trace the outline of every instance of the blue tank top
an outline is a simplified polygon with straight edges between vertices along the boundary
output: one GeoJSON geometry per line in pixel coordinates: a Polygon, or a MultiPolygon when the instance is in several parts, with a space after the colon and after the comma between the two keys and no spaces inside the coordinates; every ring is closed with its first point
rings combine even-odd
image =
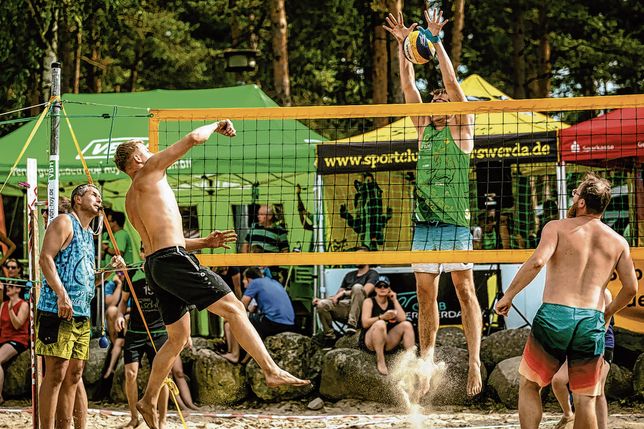
{"type": "MultiPolygon", "coordinates": [[[[67,214],[72,222],[73,230],[73,238],[67,247],[63,249],[55,256],[54,261],[58,275],[72,302],[73,310],[73,316],[89,317],[91,315],[90,304],[94,296],[95,268],[95,246],[92,231],[84,229],[76,217],[72,214],[67,214]]],[[[37,310],[54,313],[58,313],[57,301],[58,297],[43,276],[43,281],[37,310]]]]}

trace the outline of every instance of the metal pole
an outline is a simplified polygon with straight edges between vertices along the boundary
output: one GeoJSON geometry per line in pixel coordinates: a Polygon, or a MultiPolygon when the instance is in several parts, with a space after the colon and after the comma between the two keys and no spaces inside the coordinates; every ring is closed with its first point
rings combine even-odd
{"type": "MultiPolygon", "coordinates": [[[[48,176],[48,192],[47,196],[48,204],[48,224],[52,222],[58,214],[59,186],[59,135],[60,113],[61,105],[60,100],[55,100],[52,105],[51,122],[50,150],[48,176]]],[[[61,64],[55,61],[52,65],[52,78],[51,97],[60,97],[61,64]]]]}
{"type": "MultiPolygon", "coordinates": [[[[319,252],[324,252],[324,213],[323,211],[324,207],[322,183],[322,176],[316,173],[314,187],[314,195],[315,205],[314,214],[313,218],[314,222],[314,251],[319,252]]],[[[323,274],[324,272],[324,266],[319,265],[315,267],[318,274],[314,278],[314,298],[325,298],[326,288],[323,274]]],[[[316,307],[313,307],[313,334],[315,335],[318,329],[317,318],[317,311],[316,307]]]]}
{"type": "Polygon", "coordinates": [[[33,429],[39,429],[39,409],[38,404],[39,382],[39,376],[38,359],[35,352],[35,344],[36,340],[35,331],[35,310],[37,303],[39,293],[39,289],[36,285],[40,277],[40,270],[37,261],[38,257],[38,253],[39,238],[37,198],[36,192],[37,186],[37,160],[31,158],[27,160],[27,181],[29,185],[27,192],[28,236],[28,245],[29,279],[32,286],[29,292],[29,317],[30,353],[32,381],[32,423],[33,429]]]}
{"type": "Polygon", "coordinates": [[[564,160],[557,163],[556,169],[557,195],[557,199],[559,214],[559,219],[565,219],[567,214],[567,196],[566,169],[564,160]]]}

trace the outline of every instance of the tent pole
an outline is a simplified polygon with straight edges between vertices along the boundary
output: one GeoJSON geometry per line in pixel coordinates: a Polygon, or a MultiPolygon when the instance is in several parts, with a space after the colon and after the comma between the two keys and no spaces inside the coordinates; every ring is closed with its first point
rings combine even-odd
{"type": "MultiPolygon", "coordinates": [[[[325,252],[324,239],[324,213],[322,181],[322,176],[316,173],[314,186],[315,212],[313,217],[314,221],[314,243],[315,241],[314,251],[319,252],[325,252]]],[[[316,268],[316,274],[314,278],[314,298],[324,297],[320,295],[326,292],[325,283],[323,275],[325,266],[319,265],[316,268]]],[[[317,311],[315,306],[313,306],[313,336],[317,333],[318,327],[316,320],[317,311]]]]}
{"type": "Polygon", "coordinates": [[[48,193],[47,197],[48,203],[48,224],[52,222],[58,214],[59,184],[59,135],[60,113],[61,106],[60,97],[61,65],[58,61],[52,64],[52,78],[51,97],[58,97],[53,100],[51,115],[51,125],[50,150],[48,176],[48,193]]]}
{"type": "Polygon", "coordinates": [[[559,213],[559,219],[565,219],[567,211],[567,191],[566,174],[566,170],[565,161],[559,161],[556,166],[557,196],[557,202],[559,213]]]}

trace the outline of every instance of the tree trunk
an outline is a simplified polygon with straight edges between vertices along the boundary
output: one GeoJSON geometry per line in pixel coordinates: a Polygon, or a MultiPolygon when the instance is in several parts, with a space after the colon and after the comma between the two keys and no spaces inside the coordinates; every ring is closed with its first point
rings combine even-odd
{"type": "Polygon", "coordinates": [[[58,40],[58,18],[59,14],[58,8],[54,7],[50,27],[46,33],[46,44],[43,56],[42,78],[41,80],[42,84],[41,93],[46,99],[42,101],[47,101],[51,95],[51,88],[52,82],[51,77],[51,64],[57,60],[58,40]]]}
{"type": "Polygon", "coordinates": [[[464,21],[464,12],[465,0],[455,0],[453,4],[452,32],[451,41],[451,56],[450,54],[454,69],[456,72],[461,62],[464,21]]]}
{"type": "Polygon", "coordinates": [[[77,23],[76,42],[76,46],[74,60],[74,67],[73,90],[73,94],[78,94],[80,91],[81,59],[82,53],[82,44],[83,34],[82,19],[78,16],[76,16],[75,19],[77,23]]]}
{"type": "Polygon", "coordinates": [[[513,72],[513,97],[517,99],[526,99],[526,74],[525,51],[525,30],[523,14],[524,14],[523,5],[519,2],[515,2],[511,12],[512,28],[512,44],[513,50],[512,54],[513,72]]]}
{"type": "Polygon", "coordinates": [[[538,69],[538,92],[537,97],[541,98],[545,98],[549,96],[551,91],[551,72],[552,68],[551,59],[551,48],[549,39],[549,35],[547,11],[547,5],[543,1],[539,6],[539,27],[542,31],[539,42],[538,69]]]}
{"type": "Polygon", "coordinates": [[[276,96],[283,106],[291,106],[290,80],[288,58],[288,46],[287,21],[284,0],[270,0],[270,9],[272,36],[273,60],[273,74],[276,96]]]}
{"type": "MultiPolygon", "coordinates": [[[[399,62],[398,53],[398,42],[390,35],[388,39],[389,77],[390,86],[391,92],[390,101],[400,104],[404,103],[404,98],[400,80],[399,62]]],[[[402,11],[403,5],[403,0],[386,0],[388,12],[397,17],[400,11],[402,11]]]]}
{"type": "MultiPolygon", "coordinates": [[[[381,18],[383,15],[382,11],[386,10],[386,4],[384,0],[380,0],[377,5],[372,6],[373,10],[373,31],[372,50],[373,54],[372,61],[372,85],[373,89],[372,104],[386,104],[388,100],[387,98],[388,88],[387,33],[382,26],[381,18]]],[[[374,122],[377,127],[382,127],[388,123],[387,118],[374,118],[374,122]]]]}

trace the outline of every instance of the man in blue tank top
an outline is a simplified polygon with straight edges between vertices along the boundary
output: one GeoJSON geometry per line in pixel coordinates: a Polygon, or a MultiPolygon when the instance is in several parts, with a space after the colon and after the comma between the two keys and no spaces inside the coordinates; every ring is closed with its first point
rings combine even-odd
{"type": "Polygon", "coordinates": [[[36,352],[44,358],[46,369],[39,395],[41,428],[70,427],[73,420],[84,421],[87,410],[87,402],[77,407],[76,415],[72,416],[76,391],[82,380],[84,365],[89,356],[90,326],[90,303],[94,295],[95,280],[94,239],[90,223],[100,212],[102,203],[101,194],[94,185],[84,184],[75,188],[71,194],[72,211],[56,218],[47,228],[39,261],[44,277],[39,300],[36,327],[36,352]]]}

